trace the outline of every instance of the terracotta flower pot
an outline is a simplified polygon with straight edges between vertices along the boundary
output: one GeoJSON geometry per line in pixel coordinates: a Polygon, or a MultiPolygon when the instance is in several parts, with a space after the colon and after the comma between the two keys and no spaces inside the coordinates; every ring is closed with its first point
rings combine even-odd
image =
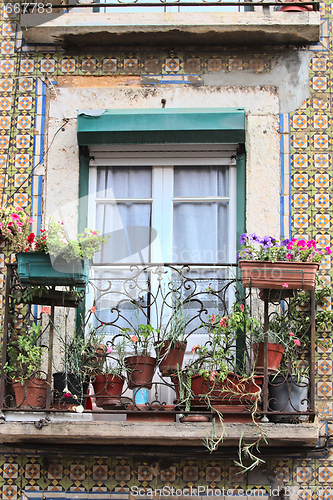
{"type": "MultiPolygon", "coordinates": [[[[200,406],[208,404],[204,398],[209,397],[210,403],[214,405],[231,405],[249,403],[255,399],[255,394],[259,392],[264,378],[261,375],[255,376],[248,380],[243,381],[238,375],[230,372],[224,381],[211,381],[206,379],[200,375],[192,375],[191,388],[193,395],[191,402],[191,406],[200,406]]],[[[179,386],[179,381],[177,376],[173,376],[172,380],[174,384],[178,399],[180,397],[179,386]]]]}
{"type": "Polygon", "coordinates": [[[152,386],[152,382],[153,376],[155,371],[156,359],[150,356],[133,356],[125,358],[124,362],[127,369],[128,387],[130,389],[134,389],[138,387],[147,387],[149,390],[152,386]]]}
{"type": "Polygon", "coordinates": [[[242,273],[242,283],[243,287],[255,287],[265,289],[276,289],[280,290],[284,288],[297,289],[314,289],[316,274],[319,268],[319,264],[310,262],[286,262],[282,261],[272,262],[265,262],[245,260],[240,260],[238,265],[242,273]]]}
{"type": "Polygon", "coordinates": [[[172,345],[170,341],[165,341],[163,345],[160,350],[159,355],[160,362],[159,363],[159,370],[163,376],[169,376],[174,373],[177,373],[177,366],[182,367],[184,357],[187,343],[186,342],[178,341],[176,343],[172,343],[172,345]]]}
{"type": "Polygon", "coordinates": [[[94,389],[96,401],[96,406],[106,409],[105,407],[114,406],[120,406],[120,395],[122,394],[124,382],[124,378],[117,375],[109,374],[101,374],[96,376],[94,381],[92,383],[94,389]]]}
{"type": "MultiPolygon", "coordinates": [[[[282,345],[273,343],[268,343],[268,373],[273,373],[278,371],[284,351],[284,347],[282,345]]],[[[264,369],[264,342],[262,342],[253,344],[253,350],[255,362],[255,368],[257,373],[263,373],[264,369]]]]}
{"type": "Polygon", "coordinates": [[[24,384],[18,381],[12,383],[14,391],[16,403],[16,406],[21,409],[36,408],[43,408],[46,404],[47,382],[46,380],[40,378],[32,377],[27,379],[24,384]]]}

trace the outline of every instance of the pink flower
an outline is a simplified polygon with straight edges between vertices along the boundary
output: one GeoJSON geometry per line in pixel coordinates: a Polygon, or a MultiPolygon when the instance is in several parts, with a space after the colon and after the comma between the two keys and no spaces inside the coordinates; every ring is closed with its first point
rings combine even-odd
{"type": "Polygon", "coordinates": [[[131,339],[133,343],[137,342],[138,339],[137,338],[134,334],[132,337],[131,335],[131,339]]]}
{"type": "Polygon", "coordinates": [[[288,288],[289,287],[288,283],[283,283],[282,286],[284,288],[288,288]]]}
{"type": "Polygon", "coordinates": [[[12,213],[14,214],[10,214],[10,217],[13,221],[18,220],[19,220],[19,215],[12,213]]]}
{"type": "Polygon", "coordinates": [[[290,332],[289,333],[290,336],[294,336],[294,333],[290,332]]]}
{"type": "Polygon", "coordinates": [[[96,307],[94,306],[93,305],[90,309],[91,312],[94,313],[96,312],[96,307]]]}
{"type": "Polygon", "coordinates": [[[215,315],[214,314],[210,316],[212,317],[210,318],[211,320],[212,325],[215,321],[215,315]]]}
{"type": "Polygon", "coordinates": [[[293,254],[292,253],[288,253],[287,255],[286,253],[286,257],[288,260],[292,260],[293,258],[293,254]]]}
{"type": "Polygon", "coordinates": [[[200,346],[199,345],[195,345],[191,350],[191,354],[192,354],[198,349],[200,349],[200,346]]]}
{"type": "Polygon", "coordinates": [[[222,317],[219,322],[219,326],[224,327],[222,328],[226,328],[228,325],[228,318],[226,317],[222,317]]]}
{"type": "Polygon", "coordinates": [[[325,247],[325,249],[328,254],[332,254],[332,249],[331,251],[330,247],[325,247]]]}
{"type": "Polygon", "coordinates": [[[216,375],[218,375],[218,372],[217,371],[213,371],[210,376],[210,381],[213,381],[216,375]]]}
{"type": "Polygon", "coordinates": [[[300,340],[298,339],[294,339],[294,341],[295,345],[300,346],[301,344],[300,345],[300,340]]]}
{"type": "Polygon", "coordinates": [[[107,348],[107,354],[112,353],[112,348],[113,347],[109,346],[107,348]]]}
{"type": "Polygon", "coordinates": [[[98,233],[96,231],[90,230],[90,233],[95,236],[98,236],[98,233]]]}
{"type": "Polygon", "coordinates": [[[241,312],[244,312],[245,308],[244,304],[241,304],[240,307],[241,312]]]}
{"type": "Polygon", "coordinates": [[[9,222],[8,224],[8,228],[9,227],[13,226],[13,222],[9,222]]]}
{"type": "Polygon", "coordinates": [[[71,393],[67,392],[65,392],[64,395],[65,398],[70,398],[71,397],[71,393]]]}
{"type": "Polygon", "coordinates": [[[51,311],[51,307],[49,306],[43,306],[41,310],[41,314],[43,314],[44,313],[49,315],[51,311]]]}

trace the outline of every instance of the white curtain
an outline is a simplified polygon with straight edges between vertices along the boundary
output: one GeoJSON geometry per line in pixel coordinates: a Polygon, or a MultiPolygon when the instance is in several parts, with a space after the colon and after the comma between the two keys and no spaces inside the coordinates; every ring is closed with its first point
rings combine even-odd
{"type": "Polygon", "coordinates": [[[106,198],[108,201],[97,201],[96,212],[96,229],[102,234],[110,236],[102,251],[95,258],[95,263],[138,262],[142,261],[147,262],[149,258],[150,232],[151,222],[151,200],[144,204],[144,199],[151,199],[152,185],[152,168],[114,167],[100,167],[97,173],[97,190],[99,198],[106,198]],[[139,199],[143,202],[136,202],[132,199],[139,199]]]}
{"type": "Polygon", "coordinates": [[[228,167],[204,166],[200,167],[175,167],[174,174],[174,198],[197,198],[196,202],[186,201],[175,201],[173,207],[173,258],[175,262],[208,263],[228,262],[228,233],[229,203],[225,201],[205,201],[205,198],[210,198],[229,195],[229,174],[228,167]]]}

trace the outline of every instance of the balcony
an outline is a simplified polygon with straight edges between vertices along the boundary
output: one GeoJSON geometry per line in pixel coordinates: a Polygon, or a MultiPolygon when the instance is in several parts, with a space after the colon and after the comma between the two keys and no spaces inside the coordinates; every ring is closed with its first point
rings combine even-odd
{"type": "Polygon", "coordinates": [[[257,444],[268,453],[305,453],[316,448],[319,427],[315,421],[314,390],[314,320],[308,321],[314,306],[315,291],[242,289],[235,265],[152,265],[97,266],[88,285],[65,290],[54,286],[21,284],[15,264],[8,266],[5,321],[0,388],[0,402],[4,424],[0,426],[1,440],[7,446],[77,448],[91,446],[103,450],[112,445],[161,448],[172,446],[200,453],[204,440],[215,453],[235,454],[242,434],[245,444],[257,444]],[[271,364],[270,351],[274,333],[284,347],[280,350],[280,359],[271,364]],[[88,306],[85,316],[75,322],[69,313],[81,308],[85,300],[88,306]],[[35,398],[29,388],[38,386],[43,392],[35,398]],[[179,348],[171,358],[173,347],[179,348]],[[279,393],[283,387],[282,401],[279,393]]]}
{"type": "MultiPolygon", "coordinates": [[[[170,45],[196,46],[200,45],[219,46],[294,45],[304,45],[318,42],[320,34],[320,23],[319,2],[284,3],[282,7],[280,2],[265,1],[257,2],[231,1],[221,2],[191,1],[185,0],[173,2],[140,0],[136,2],[81,3],[73,5],[53,4],[49,3],[45,4],[45,12],[35,12],[32,7],[22,11],[20,22],[25,41],[29,43],[62,45],[72,50],[81,46],[97,47],[145,45],[170,45]],[[285,11],[289,5],[293,7],[293,12],[285,11]]],[[[9,18],[13,15],[7,7],[7,14],[9,18]]]]}

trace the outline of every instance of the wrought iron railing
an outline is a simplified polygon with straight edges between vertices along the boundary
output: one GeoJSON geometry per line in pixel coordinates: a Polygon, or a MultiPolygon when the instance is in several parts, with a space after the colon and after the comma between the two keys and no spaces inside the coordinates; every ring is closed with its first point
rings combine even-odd
{"type": "Polygon", "coordinates": [[[314,291],[243,289],[237,276],[237,266],[190,265],[163,264],[155,265],[97,266],[86,289],[59,290],[53,287],[22,287],[17,277],[15,265],[8,265],[0,389],[0,405],[3,412],[14,411],[60,412],[82,411],[86,413],[121,414],[129,421],[136,421],[144,415],[149,420],[176,421],[180,418],[221,419],[225,421],[269,421],[276,422],[312,421],[314,417],[314,316],[308,312],[314,308],[314,291]],[[269,329],[277,331],[280,324],[279,337],[285,348],[281,362],[269,366],[269,329]],[[264,351],[260,353],[258,342],[254,342],[253,335],[258,326],[259,321],[267,332],[262,337],[264,351]],[[31,388],[42,387],[42,393],[33,400],[31,388]],[[41,350],[28,354],[32,344],[41,350]],[[78,310],[75,322],[70,310],[78,310]],[[87,303],[85,315],[78,313],[87,303]],[[30,345],[20,344],[21,339],[30,341],[30,345]]]}

